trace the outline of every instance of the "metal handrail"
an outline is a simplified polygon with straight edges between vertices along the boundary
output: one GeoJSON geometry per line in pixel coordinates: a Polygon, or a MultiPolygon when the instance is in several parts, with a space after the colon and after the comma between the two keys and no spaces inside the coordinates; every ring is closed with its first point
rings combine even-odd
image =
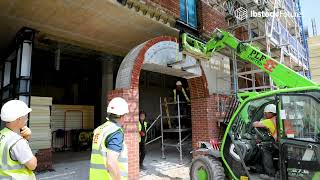
{"type": "MultiPolygon", "coordinates": [[[[160,118],[161,116],[161,115],[160,113],[157,117],[147,129],[146,132],[148,135],[149,130],[154,127],[154,126],[160,118]]],[[[158,136],[160,137],[157,137],[147,142],[146,141],[146,145],[147,145],[161,138],[163,136],[158,136]]]]}
{"type": "Polygon", "coordinates": [[[146,131],[148,134],[148,132],[159,119],[160,119],[161,115],[159,114],[158,116],[149,127],[149,129],[148,127],[146,131]]]}

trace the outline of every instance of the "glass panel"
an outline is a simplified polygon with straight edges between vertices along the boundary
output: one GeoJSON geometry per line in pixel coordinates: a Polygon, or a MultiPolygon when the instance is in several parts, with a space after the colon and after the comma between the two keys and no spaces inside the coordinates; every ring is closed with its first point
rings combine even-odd
{"type": "Polygon", "coordinates": [[[289,138],[311,141],[312,142],[320,142],[320,121],[319,123],[320,115],[320,105],[316,100],[311,97],[307,96],[301,96],[295,95],[297,96],[282,96],[282,103],[281,118],[283,122],[285,130],[285,135],[289,138]]]}
{"type": "Polygon", "coordinates": [[[17,89],[17,93],[29,93],[30,87],[30,80],[20,80],[20,82],[18,86],[16,87],[20,89],[17,89]]]}
{"type": "Polygon", "coordinates": [[[249,132],[250,128],[252,128],[251,124],[256,121],[259,121],[264,118],[263,116],[263,112],[264,108],[267,104],[274,103],[275,99],[274,97],[268,97],[260,99],[247,103],[236,118],[233,124],[232,130],[237,133],[240,137],[244,135],[245,133],[249,132]]]}
{"type": "Polygon", "coordinates": [[[186,10],[187,12],[186,4],[186,0],[180,0],[180,19],[185,22],[187,23],[187,13],[186,10]]]}
{"type": "Polygon", "coordinates": [[[192,26],[193,27],[197,27],[197,20],[196,5],[196,0],[188,0],[188,15],[189,19],[188,20],[188,24],[192,26]]]}

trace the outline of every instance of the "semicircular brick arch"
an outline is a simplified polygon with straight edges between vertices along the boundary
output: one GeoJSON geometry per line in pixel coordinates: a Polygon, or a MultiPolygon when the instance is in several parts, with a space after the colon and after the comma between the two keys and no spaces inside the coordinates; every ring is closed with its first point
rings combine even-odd
{"type": "MultiPolygon", "coordinates": [[[[129,105],[129,113],[124,117],[123,124],[125,131],[125,139],[128,147],[129,163],[129,179],[138,179],[139,175],[139,157],[138,130],[137,126],[138,122],[139,102],[139,78],[141,70],[145,60],[145,53],[156,44],[160,42],[168,41],[177,43],[177,39],[173,37],[162,36],[150,40],[137,46],[130,51],[124,59],[120,66],[116,80],[116,89],[108,93],[108,101],[115,97],[122,97],[128,101],[129,105]]],[[[196,146],[197,141],[201,140],[205,141],[217,136],[216,128],[218,128],[212,120],[214,116],[212,108],[216,108],[214,101],[215,96],[209,96],[207,81],[201,67],[199,66],[202,76],[188,79],[188,83],[190,91],[191,106],[192,112],[192,137],[193,147],[196,146]]]]}

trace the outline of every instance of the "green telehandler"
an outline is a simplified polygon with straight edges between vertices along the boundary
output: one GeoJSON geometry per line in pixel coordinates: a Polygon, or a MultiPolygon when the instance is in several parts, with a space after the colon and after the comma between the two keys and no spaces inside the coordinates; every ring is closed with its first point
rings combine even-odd
{"type": "Polygon", "coordinates": [[[247,92],[237,93],[225,118],[225,131],[220,143],[215,140],[210,140],[210,142],[198,142],[198,148],[194,152],[202,155],[194,156],[190,169],[190,179],[195,180],[238,179],[242,180],[247,179],[261,179],[265,178],[274,179],[287,179],[291,180],[302,179],[320,180],[320,87],[319,85],[280,63],[271,57],[263,53],[259,49],[248,43],[242,42],[226,31],[216,29],[213,34],[211,39],[207,42],[186,33],[180,33],[180,49],[184,54],[188,54],[200,60],[208,60],[212,57],[214,53],[226,48],[230,48],[235,51],[239,59],[253,64],[265,72],[270,76],[278,89],[261,92],[247,92]],[[277,139],[273,138],[267,129],[254,127],[253,123],[263,119],[264,108],[270,104],[276,105],[276,125],[277,139]],[[264,176],[265,172],[265,168],[260,157],[264,156],[263,151],[267,146],[270,150],[272,156],[270,160],[275,170],[274,177],[264,176]]]}

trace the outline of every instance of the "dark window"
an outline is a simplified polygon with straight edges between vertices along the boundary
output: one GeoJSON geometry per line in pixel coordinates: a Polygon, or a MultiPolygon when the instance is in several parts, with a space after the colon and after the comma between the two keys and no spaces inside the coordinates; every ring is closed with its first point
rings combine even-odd
{"type": "Polygon", "coordinates": [[[196,4],[196,0],[180,0],[180,19],[192,27],[197,28],[197,21],[196,4]]]}

